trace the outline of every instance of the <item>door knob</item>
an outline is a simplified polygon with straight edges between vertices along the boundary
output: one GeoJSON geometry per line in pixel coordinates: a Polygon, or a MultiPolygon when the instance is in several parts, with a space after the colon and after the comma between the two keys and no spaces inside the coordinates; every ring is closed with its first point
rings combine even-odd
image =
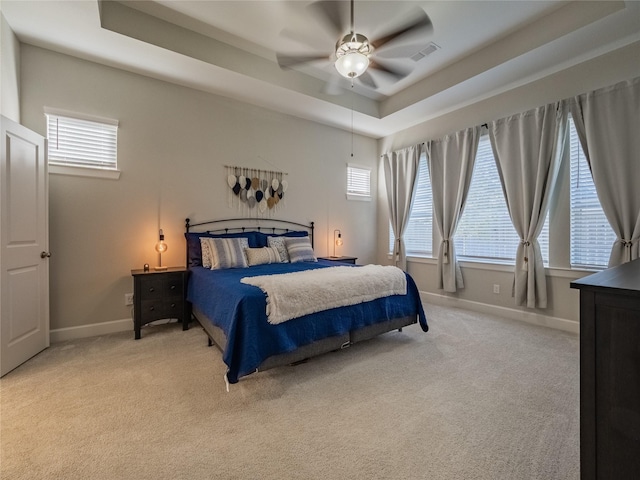
{"type": "Polygon", "coordinates": [[[51,257],[51,252],[48,252],[42,251],[40,255],[42,259],[51,257]]]}

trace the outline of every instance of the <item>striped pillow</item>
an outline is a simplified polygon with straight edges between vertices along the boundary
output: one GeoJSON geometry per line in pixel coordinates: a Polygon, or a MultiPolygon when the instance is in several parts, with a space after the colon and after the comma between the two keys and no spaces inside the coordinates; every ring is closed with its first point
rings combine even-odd
{"type": "Polygon", "coordinates": [[[278,251],[276,248],[268,247],[263,247],[261,248],[246,248],[245,252],[247,259],[248,265],[251,266],[264,264],[279,263],[281,262],[280,256],[278,251]]]}
{"type": "Polygon", "coordinates": [[[289,257],[291,263],[304,262],[316,262],[317,260],[313,251],[309,237],[300,237],[294,238],[285,238],[285,243],[289,257]]]}
{"type": "Polygon", "coordinates": [[[203,267],[205,260],[204,251],[207,250],[210,256],[211,270],[230,268],[245,268],[248,266],[244,250],[249,247],[247,238],[201,238],[202,244],[207,246],[203,250],[203,267]]]}

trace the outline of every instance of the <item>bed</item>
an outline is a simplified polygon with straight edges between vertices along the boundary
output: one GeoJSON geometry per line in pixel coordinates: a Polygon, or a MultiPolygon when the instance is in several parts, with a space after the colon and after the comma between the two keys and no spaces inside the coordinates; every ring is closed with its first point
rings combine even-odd
{"type": "Polygon", "coordinates": [[[191,303],[193,316],[207,333],[210,345],[215,344],[222,352],[222,358],[227,367],[226,380],[229,384],[236,383],[241,377],[270,368],[297,363],[314,356],[347,347],[354,343],[419,322],[423,332],[429,330],[415,282],[407,273],[401,272],[406,280],[406,294],[385,296],[361,303],[317,311],[276,324],[270,323],[273,317],[267,315],[269,298],[262,289],[247,282],[282,274],[311,275],[306,272],[327,269],[321,274],[337,274],[341,269],[366,268],[357,266],[336,267],[336,263],[320,260],[300,261],[284,263],[277,261],[237,268],[209,268],[211,260],[208,242],[248,245],[247,255],[266,246],[282,244],[291,245],[308,243],[313,250],[314,225],[280,220],[264,220],[236,219],[216,220],[192,224],[186,219],[185,232],[189,273],[187,301],[191,303]],[[249,221],[256,222],[249,226],[240,224],[249,221]]]}

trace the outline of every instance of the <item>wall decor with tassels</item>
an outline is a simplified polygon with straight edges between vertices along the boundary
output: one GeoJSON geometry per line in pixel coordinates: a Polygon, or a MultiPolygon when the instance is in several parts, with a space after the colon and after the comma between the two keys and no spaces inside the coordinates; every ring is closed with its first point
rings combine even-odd
{"type": "Polygon", "coordinates": [[[227,172],[228,196],[229,208],[236,207],[245,214],[269,216],[285,205],[284,199],[288,186],[287,180],[283,178],[287,173],[276,171],[270,171],[234,166],[225,166],[227,172]]]}

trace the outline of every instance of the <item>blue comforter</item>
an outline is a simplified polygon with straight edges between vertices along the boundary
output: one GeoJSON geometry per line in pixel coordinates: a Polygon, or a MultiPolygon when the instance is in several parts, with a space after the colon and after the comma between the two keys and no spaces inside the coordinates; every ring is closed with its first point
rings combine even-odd
{"type": "Polygon", "coordinates": [[[229,383],[236,383],[240,377],[254,372],[261,363],[270,356],[292,351],[299,347],[324,338],[344,334],[350,331],[388,319],[417,315],[423,331],[429,331],[416,284],[407,273],[407,295],[395,295],[352,306],[336,308],[293,319],[277,325],[267,322],[265,294],[257,287],[240,283],[241,278],[252,276],[286,273],[335,266],[335,262],[310,262],[262,265],[235,269],[213,270],[202,267],[192,267],[187,294],[187,299],[223,330],[227,338],[227,344],[224,348],[223,359],[228,368],[227,376],[229,383]]]}

